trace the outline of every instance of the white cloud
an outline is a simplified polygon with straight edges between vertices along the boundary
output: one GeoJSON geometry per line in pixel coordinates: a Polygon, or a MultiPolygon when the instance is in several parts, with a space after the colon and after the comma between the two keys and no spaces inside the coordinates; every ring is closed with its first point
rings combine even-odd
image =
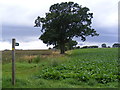
{"type": "MultiPolygon", "coordinates": [[[[38,15],[43,16],[45,15],[45,12],[48,12],[49,8],[52,4],[68,1],[70,0],[48,0],[47,1],[45,0],[1,0],[0,3],[0,12],[2,13],[3,23],[16,24],[29,25],[33,25],[34,20],[38,15]]],[[[108,25],[106,26],[116,25],[116,22],[115,22],[117,18],[116,19],[117,15],[117,6],[118,0],[88,0],[90,1],[86,0],[71,0],[72,1],[76,2],[83,6],[86,6],[91,9],[89,10],[94,13],[94,19],[95,23],[100,24],[101,26],[105,25],[104,26],[108,25]]]]}
{"type": "Polygon", "coordinates": [[[12,45],[8,42],[0,42],[0,50],[11,49],[12,47],[12,45]]]}
{"type": "Polygon", "coordinates": [[[49,1],[41,0],[8,0],[10,1],[6,0],[2,0],[1,2],[0,0],[0,7],[1,7],[0,11],[2,14],[3,23],[6,24],[6,23],[9,24],[25,25],[31,25],[29,26],[33,25],[35,19],[38,15],[43,16],[44,16],[46,12],[48,12],[50,6],[55,3],[63,1],[66,1],[64,0],[47,0],[49,1]]]}
{"type": "Polygon", "coordinates": [[[48,46],[47,48],[46,43],[45,45],[42,41],[38,40],[38,41],[24,42],[19,42],[20,46],[17,47],[16,45],[16,49],[48,49],[48,46]]]}
{"type": "MultiPolygon", "coordinates": [[[[52,45],[48,47],[45,45],[47,44],[45,44],[40,40],[35,40],[37,41],[33,41],[27,42],[17,41],[19,44],[19,46],[16,46],[16,49],[48,49],[50,47],[54,47],[52,45]]],[[[5,42],[0,42],[0,50],[4,50],[7,49],[11,50],[12,48],[12,44],[8,42],[7,42],[3,41],[5,42]]]]}

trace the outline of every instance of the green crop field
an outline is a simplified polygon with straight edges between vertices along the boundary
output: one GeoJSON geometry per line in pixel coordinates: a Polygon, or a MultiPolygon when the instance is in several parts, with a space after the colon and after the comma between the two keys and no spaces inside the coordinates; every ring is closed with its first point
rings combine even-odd
{"type": "Polygon", "coordinates": [[[2,87],[5,88],[117,88],[118,86],[118,82],[120,78],[120,74],[118,71],[119,66],[118,61],[118,48],[99,48],[95,49],[79,49],[68,51],[67,51],[65,55],[60,55],[58,51],[44,50],[26,50],[16,51],[16,82],[15,86],[12,86],[11,81],[11,51],[4,51],[2,57],[2,87]]]}

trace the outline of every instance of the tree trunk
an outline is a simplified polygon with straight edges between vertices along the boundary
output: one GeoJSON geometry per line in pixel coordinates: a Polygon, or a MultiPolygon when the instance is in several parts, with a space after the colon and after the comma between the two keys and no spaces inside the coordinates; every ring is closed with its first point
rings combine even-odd
{"type": "Polygon", "coordinates": [[[65,52],[65,43],[63,41],[60,45],[60,54],[64,54],[65,52]]]}

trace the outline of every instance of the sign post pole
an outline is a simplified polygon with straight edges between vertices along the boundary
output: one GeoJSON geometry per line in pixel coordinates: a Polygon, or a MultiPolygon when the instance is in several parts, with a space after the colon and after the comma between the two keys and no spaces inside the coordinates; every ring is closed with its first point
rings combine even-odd
{"type": "Polygon", "coordinates": [[[12,39],[12,85],[15,85],[15,39],[12,39]]]}

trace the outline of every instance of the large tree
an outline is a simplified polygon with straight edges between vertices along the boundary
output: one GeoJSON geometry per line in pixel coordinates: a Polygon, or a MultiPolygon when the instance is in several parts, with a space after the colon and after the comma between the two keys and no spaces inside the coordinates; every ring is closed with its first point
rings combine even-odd
{"type": "Polygon", "coordinates": [[[60,3],[55,4],[50,7],[49,11],[44,18],[40,18],[38,15],[38,17],[35,21],[36,27],[40,26],[41,23],[42,28],[41,30],[42,34],[39,39],[44,40],[42,41],[48,45],[52,45],[50,44],[57,46],[55,45],[59,45],[60,47],[61,54],[64,54],[65,52],[65,43],[69,42],[73,37],[80,37],[82,41],[86,41],[86,36],[92,35],[90,36],[98,36],[98,35],[95,30],[91,28],[91,20],[93,17],[93,13],[90,13],[88,8],[87,7],[83,7],[80,5],[76,3],[72,2],[61,2],[63,3],[58,4],[60,3]]]}

